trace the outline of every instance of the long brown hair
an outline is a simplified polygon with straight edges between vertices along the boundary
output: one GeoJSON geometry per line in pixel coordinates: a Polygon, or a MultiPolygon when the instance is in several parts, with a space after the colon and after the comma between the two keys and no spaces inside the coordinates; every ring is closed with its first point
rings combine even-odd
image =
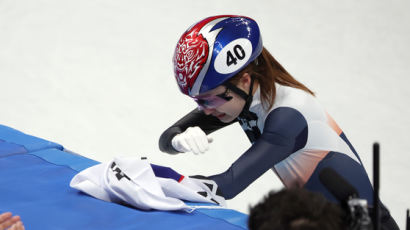
{"type": "Polygon", "coordinates": [[[279,84],[296,88],[303,90],[313,95],[315,94],[311,90],[291,76],[286,70],[269,52],[264,46],[262,52],[256,60],[251,63],[236,75],[230,80],[233,84],[237,84],[244,73],[250,74],[259,84],[261,96],[262,104],[264,108],[268,110],[272,108],[275,99],[276,93],[275,82],[279,84]]]}

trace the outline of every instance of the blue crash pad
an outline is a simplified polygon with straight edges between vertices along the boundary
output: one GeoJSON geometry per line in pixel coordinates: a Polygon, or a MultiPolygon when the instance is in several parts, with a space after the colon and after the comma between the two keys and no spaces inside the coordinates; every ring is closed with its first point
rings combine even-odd
{"type": "Polygon", "coordinates": [[[72,177],[80,171],[99,162],[64,151],[61,145],[28,135],[0,124],[0,212],[10,211],[21,216],[26,229],[56,230],[61,229],[208,229],[246,229],[247,215],[230,209],[198,209],[190,213],[182,211],[167,212],[163,211],[144,211],[129,207],[96,199],[70,187],[69,183],[72,177]]]}
{"type": "Polygon", "coordinates": [[[44,149],[53,148],[62,150],[63,148],[62,146],[56,143],[45,140],[40,138],[25,134],[19,131],[9,127],[0,124],[0,157],[7,155],[24,153],[31,152],[44,149]]]}

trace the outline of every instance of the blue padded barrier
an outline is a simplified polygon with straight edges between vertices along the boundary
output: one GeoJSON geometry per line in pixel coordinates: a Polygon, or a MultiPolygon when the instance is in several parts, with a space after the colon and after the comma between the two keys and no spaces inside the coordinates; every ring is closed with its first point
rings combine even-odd
{"type": "Polygon", "coordinates": [[[12,143],[10,143],[0,139],[0,157],[10,155],[17,154],[26,153],[27,151],[23,146],[12,143]]]}
{"type": "Polygon", "coordinates": [[[27,229],[130,229],[246,229],[247,215],[228,209],[198,209],[190,213],[179,211],[175,212],[155,211],[144,211],[129,207],[96,199],[69,187],[69,183],[72,177],[80,171],[98,163],[98,162],[81,156],[61,151],[63,146],[34,137],[6,127],[6,131],[11,132],[14,136],[10,138],[4,135],[4,126],[0,126],[0,137],[8,141],[0,141],[0,148],[5,153],[0,155],[0,212],[9,211],[21,216],[27,229]],[[27,149],[38,149],[39,145],[42,150],[28,152],[27,149]],[[46,147],[56,145],[59,149],[46,147]],[[27,140],[34,140],[35,145],[27,140]],[[27,150],[22,152],[21,147],[27,150]],[[23,140],[20,144],[17,140],[23,140]]]}
{"type": "Polygon", "coordinates": [[[78,172],[65,165],[55,165],[33,154],[21,154],[0,158],[0,202],[2,211],[10,211],[21,216],[27,229],[210,229],[245,229],[239,226],[230,223],[221,218],[209,216],[197,211],[190,213],[182,212],[144,211],[96,199],[69,187],[70,180],[78,172]]]}
{"type": "Polygon", "coordinates": [[[17,154],[35,151],[45,149],[54,148],[62,150],[63,148],[62,146],[56,143],[45,140],[40,138],[25,134],[19,131],[9,127],[0,124],[0,157],[8,154],[17,154]]]}

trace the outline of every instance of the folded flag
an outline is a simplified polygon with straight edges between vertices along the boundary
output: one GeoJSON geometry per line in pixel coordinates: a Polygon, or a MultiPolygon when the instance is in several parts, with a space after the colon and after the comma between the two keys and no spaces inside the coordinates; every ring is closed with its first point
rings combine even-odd
{"type": "Polygon", "coordinates": [[[215,204],[226,207],[225,198],[216,194],[217,188],[217,184],[213,181],[205,178],[195,177],[197,178],[186,177],[167,167],[151,164],[146,160],[142,160],[137,157],[122,157],[116,158],[109,162],[96,165],[86,169],[80,172],[71,179],[70,186],[92,196],[105,201],[123,204],[124,203],[140,209],[147,210],[153,209],[158,210],[192,210],[199,207],[185,204],[184,201],[215,204]]]}

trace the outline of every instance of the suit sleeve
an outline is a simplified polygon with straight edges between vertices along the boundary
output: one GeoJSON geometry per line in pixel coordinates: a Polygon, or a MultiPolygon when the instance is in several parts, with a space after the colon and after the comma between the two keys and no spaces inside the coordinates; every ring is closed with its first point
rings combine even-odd
{"type": "Polygon", "coordinates": [[[160,137],[159,142],[159,147],[161,151],[166,153],[175,154],[180,153],[175,150],[172,146],[171,142],[173,137],[178,134],[183,132],[189,127],[199,126],[207,135],[213,132],[234,122],[228,123],[224,123],[215,117],[211,115],[207,115],[202,111],[201,111],[196,108],[179,120],[173,125],[164,131],[160,137]]]}
{"type": "Polygon", "coordinates": [[[293,108],[285,107],[280,107],[270,112],[265,122],[264,130],[262,134],[249,149],[238,158],[231,166],[228,170],[220,174],[215,175],[208,177],[217,183],[219,191],[218,193],[227,199],[231,199],[237,195],[269,169],[279,162],[283,160],[293,153],[302,148],[306,145],[308,132],[307,123],[302,114],[293,108]]]}

